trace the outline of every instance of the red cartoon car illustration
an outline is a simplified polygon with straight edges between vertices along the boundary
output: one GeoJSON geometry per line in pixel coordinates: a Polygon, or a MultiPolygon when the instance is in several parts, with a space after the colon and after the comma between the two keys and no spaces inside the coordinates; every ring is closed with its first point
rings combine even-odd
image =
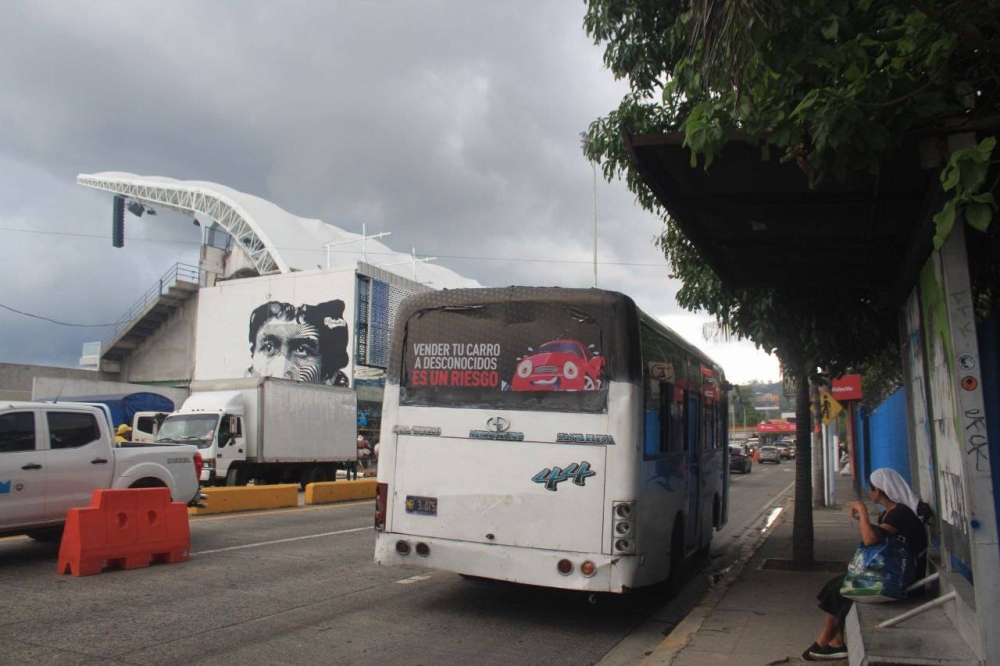
{"type": "Polygon", "coordinates": [[[543,344],[536,351],[529,347],[530,354],[519,358],[511,384],[511,391],[575,391],[600,389],[602,384],[601,375],[605,359],[593,350],[593,345],[586,347],[577,340],[567,339],[560,339],[543,344]]]}

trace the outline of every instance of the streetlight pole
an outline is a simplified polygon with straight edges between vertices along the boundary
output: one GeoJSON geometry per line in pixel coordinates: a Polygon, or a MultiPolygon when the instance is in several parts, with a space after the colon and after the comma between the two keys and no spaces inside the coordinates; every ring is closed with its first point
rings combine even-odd
{"type": "Polygon", "coordinates": [[[597,288],[598,283],[597,264],[597,174],[596,163],[591,162],[593,173],[593,287],[597,288]]]}
{"type": "MultiPolygon", "coordinates": [[[[588,157],[593,170],[593,287],[597,288],[598,283],[597,266],[597,169],[597,163],[588,157]]],[[[585,155],[587,154],[588,142],[587,136],[585,132],[581,132],[579,135],[582,149],[585,155]]]]}

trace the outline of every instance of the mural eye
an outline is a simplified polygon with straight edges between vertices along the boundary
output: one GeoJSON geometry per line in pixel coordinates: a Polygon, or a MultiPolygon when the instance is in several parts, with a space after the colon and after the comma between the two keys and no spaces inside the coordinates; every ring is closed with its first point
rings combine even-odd
{"type": "Polygon", "coordinates": [[[579,372],[578,366],[572,361],[568,361],[564,364],[563,371],[564,376],[568,379],[574,379],[578,376],[579,372]]]}
{"type": "Polygon", "coordinates": [[[517,375],[523,378],[527,378],[531,374],[532,370],[532,363],[530,359],[524,359],[517,367],[517,375]]]}
{"type": "Polygon", "coordinates": [[[260,351],[268,355],[272,355],[275,353],[276,347],[273,340],[267,339],[260,345],[260,351]]]}
{"type": "Polygon", "coordinates": [[[292,352],[295,356],[302,357],[308,357],[314,355],[314,351],[311,345],[307,343],[301,343],[294,346],[292,352]]]}

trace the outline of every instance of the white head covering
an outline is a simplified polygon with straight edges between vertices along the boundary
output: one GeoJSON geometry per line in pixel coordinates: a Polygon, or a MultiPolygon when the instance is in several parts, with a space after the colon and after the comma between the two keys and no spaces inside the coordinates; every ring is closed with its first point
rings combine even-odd
{"type": "Polygon", "coordinates": [[[890,468],[881,468],[871,472],[870,479],[871,485],[879,489],[893,502],[907,505],[916,514],[919,501],[919,497],[915,494],[906,481],[899,473],[890,468]]]}

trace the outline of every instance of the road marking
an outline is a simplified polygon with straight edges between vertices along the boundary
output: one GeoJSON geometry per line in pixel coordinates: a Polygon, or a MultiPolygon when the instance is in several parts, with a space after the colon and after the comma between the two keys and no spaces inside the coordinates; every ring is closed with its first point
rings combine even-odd
{"type": "Polygon", "coordinates": [[[191,517],[190,521],[192,523],[252,517],[285,513],[292,511],[310,511],[328,509],[334,509],[347,508],[355,506],[374,505],[374,500],[360,501],[323,505],[291,507],[279,510],[267,511],[249,511],[228,515],[196,517],[191,517]]]}
{"type": "Polygon", "coordinates": [[[30,538],[26,536],[18,536],[14,536],[4,537],[0,538],[0,542],[10,541],[26,540],[30,538]]]}
{"type": "Polygon", "coordinates": [[[416,575],[409,578],[396,581],[399,584],[410,584],[421,581],[431,578],[431,575],[416,575]]]}
{"type": "Polygon", "coordinates": [[[766,532],[777,519],[783,511],[783,507],[778,506],[771,509],[771,510],[766,520],[765,524],[761,530],[761,532],[766,532]]]}
{"type": "Polygon", "coordinates": [[[309,539],[338,535],[363,531],[374,531],[372,526],[353,528],[331,532],[301,536],[276,540],[246,544],[191,553],[191,555],[204,555],[250,548],[309,539]]]}

